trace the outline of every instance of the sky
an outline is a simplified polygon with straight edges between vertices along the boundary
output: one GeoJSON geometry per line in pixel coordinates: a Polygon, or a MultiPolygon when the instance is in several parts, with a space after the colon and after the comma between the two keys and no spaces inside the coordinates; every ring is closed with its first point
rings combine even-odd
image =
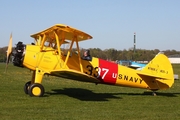
{"type": "Polygon", "coordinates": [[[26,44],[29,44],[35,40],[29,36],[31,35],[52,26],[56,24],[65,24],[83,31],[93,36],[93,39],[81,42],[80,45],[81,48],[99,48],[103,50],[107,49],[128,50],[133,48],[134,42],[134,33],[136,33],[136,49],[142,49],[151,50],[158,49],[162,51],[165,50],[175,50],[180,51],[180,0],[50,0],[0,0],[0,47],[8,46],[10,35],[12,33],[14,46],[18,41],[22,41],[26,44]]]}

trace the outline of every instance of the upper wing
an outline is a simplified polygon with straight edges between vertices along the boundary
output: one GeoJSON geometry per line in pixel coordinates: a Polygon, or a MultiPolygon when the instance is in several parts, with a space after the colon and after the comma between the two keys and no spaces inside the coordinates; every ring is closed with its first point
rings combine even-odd
{"type": "Polygon", "coordinates": [[[76,36],[78,41],[88,40],[89,39],[93,39],[91,38],[93,37],[88,34],[84,32],[69,26],[61,24],[57,24],[49,28],[35,34],[34,34],[30,36],[36,39],[40,36],[42,36],[44,34],[46,35],[47,39],[52,40],[55,38],[54,32],[55,30],[60,40],[62,39],[73,40],[74,36],[76,36]]]}

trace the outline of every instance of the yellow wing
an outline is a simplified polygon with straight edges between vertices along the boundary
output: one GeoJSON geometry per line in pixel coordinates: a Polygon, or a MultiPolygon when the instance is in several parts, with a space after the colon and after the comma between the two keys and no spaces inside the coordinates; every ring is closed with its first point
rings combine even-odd
{"type": "Polygon", "coordinates": [[[69,26],[61,24],[57,24],[49,28],[35,34],[34,34],[30,36],[36,39],[40,38],[39,37],[39,36],[43,36],[44,34],[48,37],[47,40],[49,37],[49,40],[54,40],[55,38],[54,31],[56,31],[58,36],[60,40],[62,39],[73,40],[73,37],[76,36],[78,41],[82,41],[90,39],[93,39],[91,38],[93,37],[88,34],[84,32],[69,26]]]}
{"type": "Polygon", "coordinates": [[[60,69],[62,70],[57,70],[51,71],[51,74],[57,76],[70,79],[79,81],[88,82],[99,83],[100,81],[94,77],[78,71],[69,69],[62,69],[64,70],[60,69]]]}

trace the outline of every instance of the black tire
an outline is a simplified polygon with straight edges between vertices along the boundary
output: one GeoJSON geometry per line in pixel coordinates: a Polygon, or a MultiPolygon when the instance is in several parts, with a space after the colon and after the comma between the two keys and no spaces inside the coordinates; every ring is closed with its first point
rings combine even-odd
{"type": "Polygon", "coordinates": [[[25,94],[28,94],[28,90],[30,85],[31,85],[31,81],[30,81],[26,83],[25,82],[24,89],[25,94]]]}
{"type": "Polygon", "coordinates": [[[34,83],[30,85],[29,88],[28,93],[30,96],[41,97],[44,95],[44,88],[41,84],[37,83],[34,83]]]}

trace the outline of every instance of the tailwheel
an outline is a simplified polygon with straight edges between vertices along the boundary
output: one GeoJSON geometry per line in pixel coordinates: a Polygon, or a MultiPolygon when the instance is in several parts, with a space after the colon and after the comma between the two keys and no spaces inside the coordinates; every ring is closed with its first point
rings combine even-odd
{"type": "Polygon", "coordinates": [[[34,83],[30,85],[29,88],[28,93],[30,96],[41,97],[44,95],[44,88],[41,84],[37,83],[34,83]]]}
{"type": "Polygon", "coordinates": [[[24,89],[25,94],[28,94],[28,90],[30,85],[31,85],[31,81],[28,81],[26,84],[25,82],[24,89]]]}

